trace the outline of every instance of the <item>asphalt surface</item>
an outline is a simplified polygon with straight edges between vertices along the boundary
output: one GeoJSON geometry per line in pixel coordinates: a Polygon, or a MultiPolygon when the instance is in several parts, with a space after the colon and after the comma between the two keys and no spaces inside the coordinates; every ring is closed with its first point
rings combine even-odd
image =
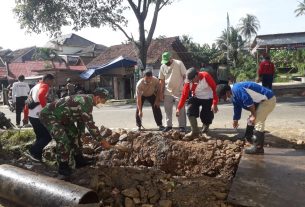
{"type": "MultiPolygon", "coordinates": [[[[266,130],[268,127],[293,128],[305,128],[305,97],[277,97],[277,105],[274,111],[268,116],[266,124],[266,130]]],[[[105,106],[99,109],[94,107],[93,114],[97,126],[103,125],[109,128],[119,128],[136,129],[135,115],[136,105],[134,104],[117,105],[105,106]]],[[[232,129],[232,124],[233,108],[231,103],[219,103],[219,112],[215,116],[211,129],[216,128],[221,128],[232,129]]],[[[146,102],[143,111],[143,126],[147,129],[156,129],[157,127],[154,120],[151,108],[146,102]]],[[[4,112],[8,118],[10,118],[15,125],[15,114],[9,111],[7,106],[0,106],[0,111],[4,112]]],[[[240,128],[244,128],[246,124],[246,120],[249,115],[248,111],[243,110],[242,117],[240,121],[240,128]]],[[[173,116],[173,127],[177,127],[178,125],[177,119],[173,116]]],[[[165,126],[165,115],[163,106],[161,106],[163,117],[163,123],[165,126]]],[[[199,120],[199,127],[201,124],[199,120]]]]}

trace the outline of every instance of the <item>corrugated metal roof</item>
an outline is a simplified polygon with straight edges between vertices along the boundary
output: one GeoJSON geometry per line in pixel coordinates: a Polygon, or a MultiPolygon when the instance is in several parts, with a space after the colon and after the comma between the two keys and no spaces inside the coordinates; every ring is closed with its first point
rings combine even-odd
{"type": "Polygon", "coordinates": [[[261,35],[257,35],[252,45],[252,48],[259,48],[268,46],[272,46],[275,47],[279,46],[288,45],[286,46],[297,44],[301,44],[305,43],[305,32],[301,32],[297,33],[289,33],[275,34],[261,35]]]}

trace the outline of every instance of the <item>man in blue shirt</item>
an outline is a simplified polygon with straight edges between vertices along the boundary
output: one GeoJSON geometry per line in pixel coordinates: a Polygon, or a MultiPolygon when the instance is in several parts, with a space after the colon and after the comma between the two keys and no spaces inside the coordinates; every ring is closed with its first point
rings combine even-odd
{"type": "Polygon", "coordinates": [[[221,84],[217,86],[217,93],[219,97],[225,100],[232,97],[232,101],[234,108],[233,123],[233,127],[236,128],[240,125],[237,124],[241,117],[242,109],[245,109],[251,112],[248,121],[248,125],[246,131],[246,139],[254,144],[250,148],[245,148],[245,153],[250,154],[263,154],[264,152],[263,145],[264,147],[264,133],[265,121],[268,115],[272,112],[275,107],[276,103],[276,98],[272,91],[260,85],[253,82],[241,82],[233,85],[233,88],[227,85],[221,84]]]}

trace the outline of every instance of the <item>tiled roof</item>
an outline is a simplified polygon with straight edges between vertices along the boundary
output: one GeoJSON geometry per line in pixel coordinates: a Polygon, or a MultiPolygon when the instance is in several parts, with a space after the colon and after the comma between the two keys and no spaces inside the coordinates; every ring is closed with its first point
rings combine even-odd
{"type": "MultiPolygon", "coordinates": [[[[179,57],[186,65],[191,64],[191,56],[187,52],[186,48],[183,46],[178,37],[171,37],[167,38],[162,38],[153,40],[150,45],[148,50],[147,57],[147,64],[155,64],[160,62],[162,53],[165,51],[176,52],[179,57]]],[[[102,53],[88,64],[88,67],[104,64],[117,57],[122,56],[137,60],[136,50],[132,43],[124,44],[112,46],[102,53]]]]}
{"type": "Polygon", "coordinates": [[[0,79],[6,79],[7,75],[6,68],[4,67],[0,67],[0,79]]]}
{"type": "MultiPolygon", "coordinates": [[[[37,72],[46,70],[51,69],[52,69],[52,63],[49,61],[27,61],[23,63],[10,63],[9,66],[9,70],[12,74],[13,78],[17,78],[20,75],[24,75],[25,77],[37,75],[37,72]]],[[[64,63],[60,63],[56,62],[54,63],[55,69],[62,70],[84,71],[86,70],[86,66],[82,65],[72,66],[68,66],[68,69],[64,63]]]]}

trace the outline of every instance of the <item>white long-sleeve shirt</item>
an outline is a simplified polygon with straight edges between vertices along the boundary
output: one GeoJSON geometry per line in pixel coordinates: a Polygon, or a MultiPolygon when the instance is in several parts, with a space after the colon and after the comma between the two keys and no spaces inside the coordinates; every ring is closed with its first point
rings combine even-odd
{"type": "Polygon", "coordinates": [[[15,82],[14,84],[13,82],[12,89],[12,94],[13,102],[16,102],[16,97],[28,96],[30,89],[28,83],[22,82],[15,82]]]}

